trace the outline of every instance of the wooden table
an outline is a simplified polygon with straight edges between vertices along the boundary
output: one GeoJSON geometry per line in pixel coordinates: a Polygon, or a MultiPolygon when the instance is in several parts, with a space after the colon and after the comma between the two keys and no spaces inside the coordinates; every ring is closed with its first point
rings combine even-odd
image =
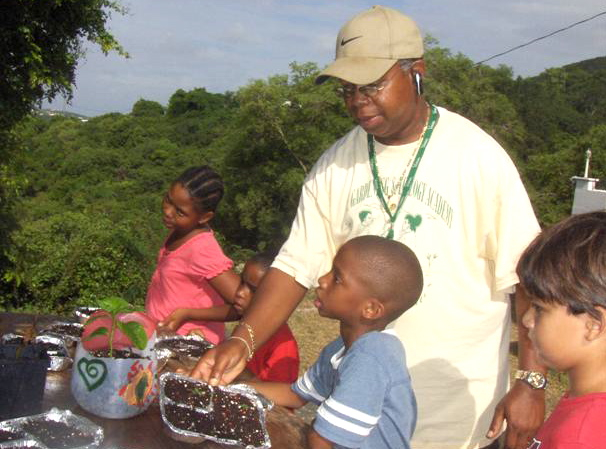
{"type": "MultiPolygon", "coordinates": [[[[115,420],[95,416],[80,408],[71,394],[70,387],[71,369],[61,372],[48,372],[46,381],[43,405],[43,410],[46,411],[53,407],[70,410],[74,413],[87,418],[104,429],[104,440],[100,448],[107,449],[192,449],[234,448],[238,446],[220,445],[210,441],[195,445],[175,441],[165,433],[165,425],[162,420],[159,405],[154,402],[146,412],[132,418],[115,420]]],[[[303,420],[283,407],[276,406],[267,414],[267,429],[274,449],[294,449],[305,448],[305,436],[308,426],[303,420]]],[[[43,315],[0,313],[0,334],[17,331],[21,333],[31,331],[33,327],[40,329],[62,318],[57,316],[43,315]]]]}

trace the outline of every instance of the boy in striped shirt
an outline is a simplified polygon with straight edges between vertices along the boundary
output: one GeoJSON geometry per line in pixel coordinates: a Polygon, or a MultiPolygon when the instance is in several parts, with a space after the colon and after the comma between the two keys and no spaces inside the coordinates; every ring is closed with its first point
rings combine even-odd
{"type": "Polygon", "coordinates": [[[417,415],[416,403],[405,361],[405,351],[399,339],[386,326],[415,304],[421,294],[423,283],[421,267],[414,253],[402,243],[377,236],[361,236],[346,242],[336,254],[331,270],[319,279],[314,303],[320,316],[340,320],[340,336],[323,349],[317,361],[293,384],[269,382],[248,382],[252,386],[277,404],[296,409],[311,401],[319,406],[308,437],[310,449],[333,448],[388,448],[409,449],[417,415]]]}

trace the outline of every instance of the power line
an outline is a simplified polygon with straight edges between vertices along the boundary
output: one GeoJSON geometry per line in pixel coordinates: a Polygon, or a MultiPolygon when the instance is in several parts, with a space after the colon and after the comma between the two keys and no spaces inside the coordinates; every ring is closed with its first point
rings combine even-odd
{"type": "Polygon", "coordinates": [[[589,21],[606,14],[606,10],[593,16],[577,22],[543,36],[534,39],[530,41],[512,48],[503,52],[494,55],[490,57],[474,64],[477,66],[498,57],[509,53],[519,49],[530,45],[538,41],[545,39],[554,35],[572,28],[578,25],[589,21]]]}

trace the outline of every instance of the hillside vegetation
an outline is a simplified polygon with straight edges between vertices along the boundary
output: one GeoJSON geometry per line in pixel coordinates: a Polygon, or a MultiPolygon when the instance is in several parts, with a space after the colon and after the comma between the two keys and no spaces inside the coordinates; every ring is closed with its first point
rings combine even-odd
{"type": "MultiPolygon", "coordinates": [[[[288,234],[304,177],[323,150],[353,126],[331,82],[317,87],[313,81],[318,69],[314,63],[292,64],[290,74],[279,74],[264,80],[254,80],[235,92],[211,93],[202,88],[175,91],[167,105],[142,99],[135,103],[130,114],[111,113],[82,121],[77,118],[32,116],[21,122],[12,134],[11,149],[3,179],[0,237],[4,251],[0,261],[0,308],[62,312],[93,303],[99,296],[120,295],[137,304],[142,304],[157,252],[165,236],[160,217],[160,201],[169,183],[187,166],[209,163],[223,176],[227,191],[213,224],[228,255],[240,262],[255,250],[279,246],[288,234]]],[[[468,117],[495,137],[508,151],[522,174],[541,224],[550,224],[570,214],[572,195],[571,176],[583,174],[586,149],[593,151],[591,176],[601,178],[606,171],[606,57],[551,69],[533,78],[514,78],[509,67],[475,66],[470,59],[433,44],[426,55],[429,73],[425,83],[428,100],[468,117]]]]}

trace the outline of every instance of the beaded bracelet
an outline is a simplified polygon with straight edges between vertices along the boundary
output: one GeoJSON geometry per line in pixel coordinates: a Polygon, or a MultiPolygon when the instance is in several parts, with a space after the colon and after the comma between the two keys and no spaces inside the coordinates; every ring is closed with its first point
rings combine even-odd
{"type": "Polygon", "coordinates": [[[250,361],[252,358],[253,353],[252,352],[250,347],[248,343],[244,338],[237,336],[230,336],[228,339],[228,340],[235,339],[243,342],[245,345],[247,349],[248,353],[247,361],[250,361]]]}
{"type": "Polygon", "coordinates": [[[254,333],[252,327],[247,323],[241,320],[240,325],[243,325],[246,329],[250,338],[251,341],[252,351],[254,353],[256,349],[255,341],[254,337],[254,333]]]}

